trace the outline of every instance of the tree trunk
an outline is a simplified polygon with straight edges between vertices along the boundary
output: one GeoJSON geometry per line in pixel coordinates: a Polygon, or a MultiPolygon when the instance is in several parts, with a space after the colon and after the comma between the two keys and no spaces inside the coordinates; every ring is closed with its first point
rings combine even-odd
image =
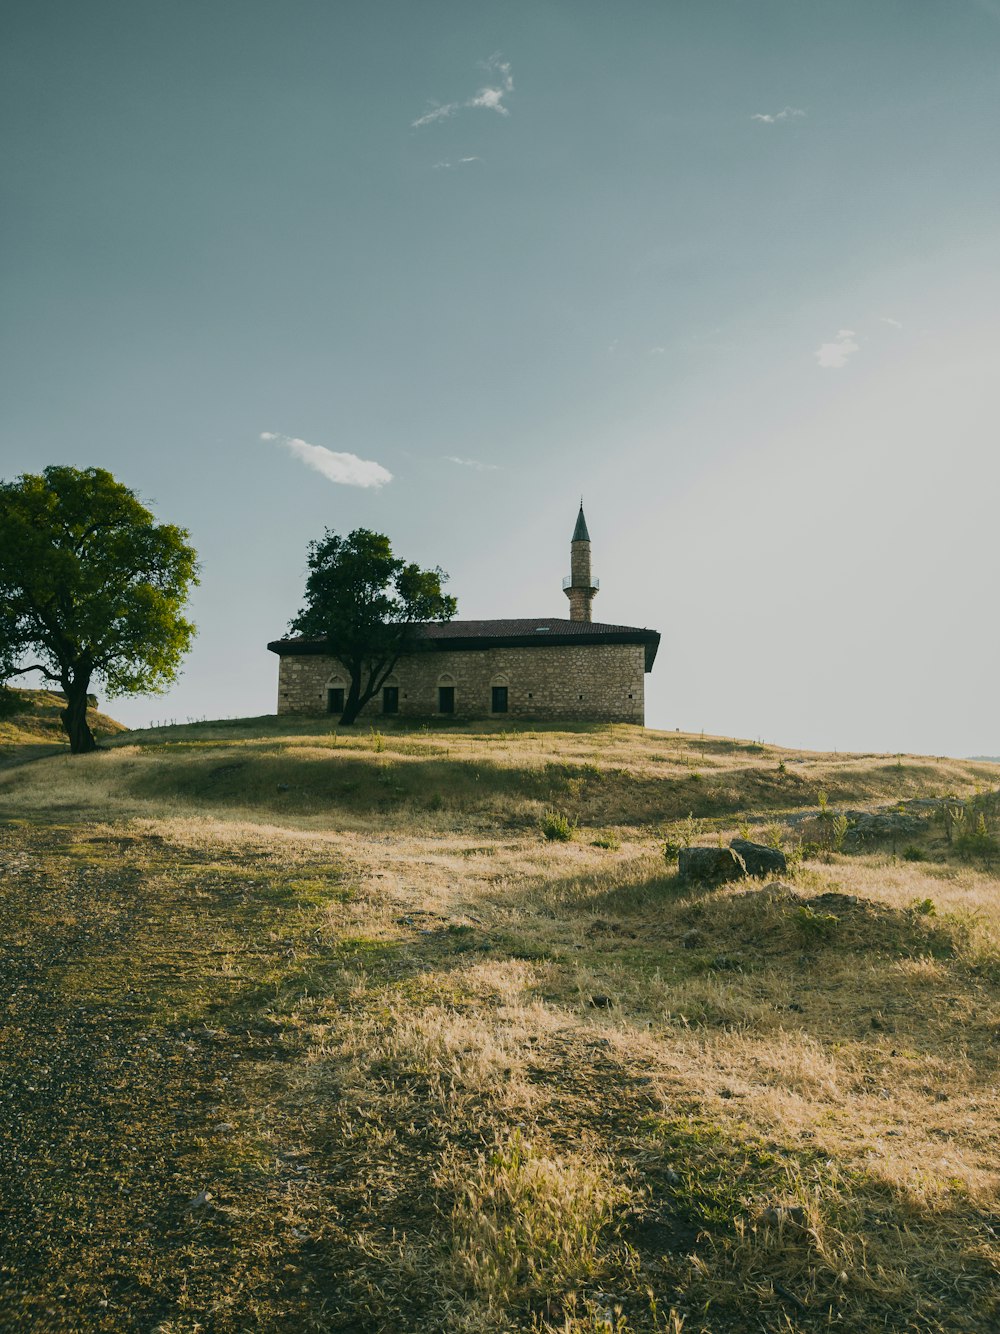
{"type": "Polygon", "coordinates": [[[87,712],[89,681],[62,683],[67,704],[60,714],[64,729],[69,739],[71,754],[90,753],[97,749],[97,744],[87,720],[87,712]]]}
{"type": "Polygon", "coordinates": [[[367,665],[367,682],[363,689],[361,682],[363,673],[366,669],[364,665],[356,669],[348,668],[351,682],[345,702],[345,707],[339,723],[346,726],[354,723],[362,710],[376,695],[394,668],[398,660],[398,656],[388,661],[383,660],[375,665],[367,665]]]}
{"type": "Polygon", "coordinates": [[[364,702],[361,698],[360,672],[350,671],[350,684],[345,702],[345,707],[340,719],[340,725],[345,726],[351,725],[356,721],[364,702]]]}

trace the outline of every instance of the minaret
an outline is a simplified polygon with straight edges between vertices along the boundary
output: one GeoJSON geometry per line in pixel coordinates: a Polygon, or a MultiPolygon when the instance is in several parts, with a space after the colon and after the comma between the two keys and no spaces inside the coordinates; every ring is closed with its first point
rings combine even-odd
{"type": "Polygon", "coordinates": [[[591,576],[591,545],[581,499],[580,509],[571,541],[571,574],[563,580],[563,589],[570,602],[570,620],[591,622],[592,601],[599,588],[599,581],[591,576]]]}

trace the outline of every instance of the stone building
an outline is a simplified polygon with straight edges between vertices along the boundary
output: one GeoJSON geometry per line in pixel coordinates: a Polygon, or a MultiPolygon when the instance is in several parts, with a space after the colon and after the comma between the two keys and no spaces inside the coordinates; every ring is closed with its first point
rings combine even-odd
{"type": "MultiPolygon", "coordinates": [[[[592,621],[592,604],[600,583],[591,573],[591,544],[582,504],[571,541],[571,572],[562,585],[569,602],[570,619],[458,620],[417,626],[417,650],[401,658],[379,694],[364,708],[362,716],[396,715],[406,717],[452,716],[470,718],[507,716],[527,719],[644,722],[644,677],[652,668],[661,636],[653,630],[592,621]]],[[[278,714],[341,713],[350,676],[323,641],[292,637],[268,643],[268,649],[279,656],[278,714]]]]}

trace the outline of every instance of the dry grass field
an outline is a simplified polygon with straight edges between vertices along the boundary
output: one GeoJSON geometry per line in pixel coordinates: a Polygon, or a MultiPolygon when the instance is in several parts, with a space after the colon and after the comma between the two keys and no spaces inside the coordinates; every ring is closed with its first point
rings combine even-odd
{"type": "MultiPolygon", "coordinates": [[[[66,745],[59,714],[64,702],[61,697],[46,691],[16,690],[11,693],[20,701],[19,711],[8,718],[0,711],[0,768],[7,761],[21,762],[33,755],[46,755],[66,745]]],[[[88,721],[92,731],[99,740],[108,739],[126,730],[119,722],[95,709],[88,709],[88,721]]]]}
{"type": "Polygon", "coordinates": [[[401,728],[339,736],[327,721],[260,719],[123,734],[94,756],[70,758],[53,738],[8,738],[0,754],[0,975],[6,1000],[0,1045],[0,1328],[57,1331],[303,1331],[598,1334],[996,1330],[1000,1325],[1000,1213],[996,1143],[1000,1041],[1000,882],[992,854],[998,771],[987,764],[902,755],[828,755],[622,726],[401,728]],[[708,890],[682,885],[664,844],[713,843],[747,831],[791,854],[787,876],[708,890]],[[847,808],[909,815],[908,829],[858,843],[836,817],[847,808]],[[569,840],[545,838],[561,821],[569,840]]]}

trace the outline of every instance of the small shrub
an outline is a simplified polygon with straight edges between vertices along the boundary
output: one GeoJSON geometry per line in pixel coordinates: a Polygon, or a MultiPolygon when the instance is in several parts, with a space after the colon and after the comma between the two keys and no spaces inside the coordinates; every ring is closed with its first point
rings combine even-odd
{"type": "Polygon", "coordinates": [[[599,836],[592,841],[592,846],[612,851],[616,851],[620,850],[621,844],[620,840],[616,834],[608,833],[599,836]]]}
{"type": "Polygon", "coordinates": [[[783,775],[787,773],[787,768],[786,764],[784,760],[780,760],[777,766],[777,770],[778,774],[783,775]]]}
{"type": "Polygon", "coordinates": [[[544,814],[540,822],[541,830],[547,840],[568,842],[572,840],[575,834],[577,826],[576,819],[570,820],[563,812],[549,811],[544,814]]]}
{"type": "Polygon", "coordinates": [[[833,913],[818,913],[806,904],[797,907],[795,914],[795,922],[801,936],[808,942],[827,942],[834,936],[841,920],[833,913]]]}
{"type": "Polygon", "coordinates": [[[804,846],[800,841],[783,849],[785,853],[787,867],[789,875],[794,877],[800,868],[804,857],[804,846]]]}
{"type": "Polygon", "coordinates": [[[441,811],[444,807],[444,799],[440,793],[433,793],[427,801],[427,809],[430,811],[441,811]]]}
{"type": "Polygon", "coordinates": [[[383,752],[385,745],[385,739],[382,733],[373,726],[369,729],[372,743],[372,749],[377,753],[383,752]]]}
{"type": "Polygon", "coordinates": [[[946,841],[950,844],[963,834],[965,827],[965,810],[962,806],[946,802],[942,808],[942,815],[945,831],[946,841]]]}
{"type": "Polygon", "coordinates": [[[834,851],[839,852],[843,851],[844,841],[848,831],[849,823],[847,816],[841,813],[834,817],[830,825],[831,839],[831,845],[834,851]]]}
{"type": "MultiPolygon", "coordinates": [[[[989,831],[984,814],[980,812],[973,829],[965,829],[964,811],[960,830],[962,830],[954,840],[954,847],[961,857],[967,860],[973,857],[980,857],[986,862],[992,862],[1000,853],[1000,849],[995,838],[989,831]]],[[[955,829],[960,828],[956,820],[955,829]]]]}
{"type": "Polygon", "coordinates": [[[771,823],[763,827],[761,832],[763,841],[766,846],[776,850],[781,850],[783,845],[783,829],[781,825],[776,823],[771,823]]]}
{"type": "Polygon", "coordinates": [[[910,862],[921,862],[926,860],[926,856],[923,850],[915,845],[910,844],[903,849],[901,854],[904,860],[910,862]]]}
{"type": "Polygon", "coordinates": [[[692,845],[701,835],[703,831],[702,822],[690,814],[686,819],[671,826],[664,839],[663,850],[665,860],[669,863],[676,861],[681,850],[692,845]]]}
{"type": "Polygon", "coordinates": [[[936,909],[933,902],[929,897],[924,899],[915,901],[911,906],[911,910],[914,914],[919,915],[932,916],[936,915],[936,909]]]}

